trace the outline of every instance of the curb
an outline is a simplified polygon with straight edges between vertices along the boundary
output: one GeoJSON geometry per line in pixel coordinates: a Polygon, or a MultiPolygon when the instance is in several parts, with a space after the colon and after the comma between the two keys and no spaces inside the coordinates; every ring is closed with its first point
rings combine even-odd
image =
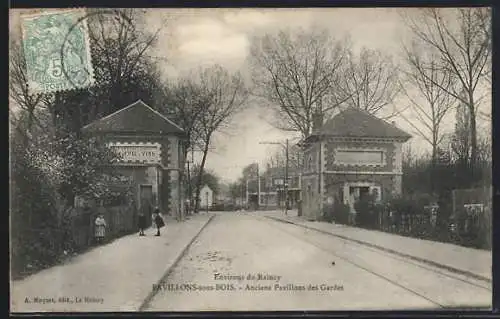
{"type": "MultiPolygon", "coordinates": [[[[216,215],[212,215],[196,234],[183,249],[179,255],[178,255],[174,261],[156,283],[159,286],[170,274],[175,267],[184,256],[187,252],[190,247],[193,243],[199,236],[201,233],[213,219],[216,215]]],[[[149,306],[149,304],[159,290],[152,289],[151,291],[141,304],[137,310],[138,312],[142,311],[149,306]]]]}
{"type": "Polygon", "coordinates": [[[291,221],[269,216],[262,216],[279,222],[291,224],[304,228],[312,230],[329,235],[353,242],[373,248],[397,255],[420,262],[425,263],[438,268],[444,269],[451,272],[463,275],[474,278],[474,279],[490,283],[493,281],[486,277],[473,273],[469,271],[459,269],[446,265],[441,264],[427,259],[422,258],[407,254],[378,245],[373,244],[368,242],[356,239],[350,238],[346,236],[335,234],[331,232],[319,229],[302,224],[291,221]]]}

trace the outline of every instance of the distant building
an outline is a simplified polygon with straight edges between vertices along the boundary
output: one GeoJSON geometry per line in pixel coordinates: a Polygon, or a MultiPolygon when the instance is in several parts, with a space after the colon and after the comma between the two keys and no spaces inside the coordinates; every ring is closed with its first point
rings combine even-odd
{"type": "Polygon", "coordinates": [[[83,133],[89,136],[97,137],[111,149],[115,151],[121,158],[115,167],[124,182],[132,185],[135,190],[132,194],[137,210],[148,214],[153,206],[159,206],[162,211],[177,217],[182,217],[183,211],[182,173],[184,165],[183,152],[186,137],[184,131],[172,121],[139,100],[133,104],[89,124],[82,129],[83,133]]]}
{"type": "Polygon", "coordinates": [[[201,189],[199,196],[200,206],[200,208],[206,209],[212,207],[214,203],[214,192],[208,185],[204,185],[201,189]]]}
{"type": "Polygon", "coordinates": [[[225,184],[222,183],[218,185],[218,189],[215,195],[214,196],[214,204],[229,204],[233,201],[232,200],[230,193],[229,186],[225,184]]]}
{"type": "MultiPolygon", "coordinates": [[[[256,178],[248,181],[248,190],[249,202],[255,207],[258,202],[258,207],[284,207],[286,198],[285,193],[285,167],[269,167],[260,175],[259,179],[256,178]],[[260,189],[257,181],[258,179],[260,182],[260,189]]],[[[300,198],[301,183],[300,174],[297,169],[290,166],[287,173],[288,177],[288,188],[287,186],[288,199],[292,207],[296,206],[297,202],[300,198]]]]}
{"type": "Polygon", "coordinates": [[[356,108],[348,108],[327,121],[323,125],[323,118],[315,116],[312,134],[303,141],[304,161],[304,167],[302,177],[302,185],[303,215],[310,220],[317,220],[322,214],[325,203],[331,204],[338,200],[352,207],[354,201],[369,193],[376,194],[378,201],[401,192],[402,185],[402,146],[411,136],[394,125],[386,122],[363,110],[356,108]]]}
{"type": "Polygon", "coordinates": [[[228,195],[223,193],[221,194],[216,194],[214,197],[214,204],[229,204],[232,202],[232,198],[228,195]]]}

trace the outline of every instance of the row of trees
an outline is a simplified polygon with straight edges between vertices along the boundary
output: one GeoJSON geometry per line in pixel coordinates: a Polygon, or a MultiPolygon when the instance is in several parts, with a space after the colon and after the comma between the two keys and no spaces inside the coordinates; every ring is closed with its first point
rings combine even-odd
{"type": "MultiPolygon", "coordinates": [[[[436,167],[440,151],[446,147],[444,141],[448,134],[443,126],[451,111],[457,111],[457,127],[453,137],[462,141],[467,135],[467,143],[454,142],[454,145],[465,149],[460,153],[471,178],[464,181],[463,187],[470,187],[482,177],[475,169],[479,164],[479,139],[477,131],[477,121],[485,115],[479,108],[491,91],[491,14],[489,8],[459,8],[453,9],[427,8],[402,11],[401,16],[410,35],[408,41],[402,45],[404,61],[396,63],[388,56],[374,50],[363,48],[357,56],[353,55],[349,41],[335,38],[326,31],[317,29],[295,33],[281,31],[274,35],[267,35],[253,42],[251,58],[254,78],[255,94],[275,108],[277,121],[275,125],[280,128],[297,132],[304,138],[310,134],[315,116],[328,117],[334,112],[346,106],[358,107],[384,118],[400,115],[414,128],[415,133],[421,136],[431,147],[431,165],[436,167]],[[397,98],[406,99],[410,105],[393,106],[397,98]]],[[[434,191],[434,177],[429,186],[429,192],[434,191]]]]}
{"type": "MultiPolygon", "coordinates": [[[[407,90],[406,95],[412,103],[412,110],[417,120],[415,125],[412,120],[408,121],[415,129],[431,146],[431,168],[436,169],[441,154],[451,147],[452,153],[448,152],[448,158],[456,160],[470,177],[463,180],[462,187],[469,187],[480,181],[483,176],[480,167],[485,159],[480,156],[488,154],[480,149],[481,138],[477,131],[477,121],[480,117],[480,105],[491,92],[491,14],[489,8],[463,8],[451,10],[435,9],[423,9],[420,14],[413,16],[403,16],[413,37],[411,45],[405,47],[407,66],[404,72],[408,81],[419,95],[422,102],[416,101],[407,90]],[[451,110],[456,112],[454,133],[447,133],[442,129],[446,117],[451,110]]],[[[430,180],[432,192],[435,188],[434,185],[440,177],[436,175],[430,180]]]]}
{"type": "Polygon", "coordinates": [[[316,115],[329,116],[340,107],[351,106],[361,108],[376,115],[393,102],[399,90],[398,85],[397,68],[391,57],[379,51],[366,48],[355,54],[348,39],[336,39],[328,30],[314,29],[310,31],[301,30],[297,32],[281,31],[276,34],[269,34],[254,40],[250,57],[255,88],[254,94],[273,107],[278,106],[275,110],[276,120],[273,124],[284,130],[298,132],[303,139],[311,133],[313,120],[316,115]]]}

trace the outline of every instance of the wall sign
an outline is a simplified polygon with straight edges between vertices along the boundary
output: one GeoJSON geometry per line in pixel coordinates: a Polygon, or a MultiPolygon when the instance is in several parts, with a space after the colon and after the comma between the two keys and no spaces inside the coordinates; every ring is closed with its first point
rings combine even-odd
{"type": "Polygon", "coordinates": [[[112,176],[105,176],[104,180],[110,183],[120,184],[124,184],[131,183],[133,180],[132,176],[121,175],[120,173],[120,175],[112,176]]]}
{"type": "Polygon", "coordinates": [[[342,149],[338,149],[335,153],[335,163],[343,165],[384,165],[384,152],[380,150],[358,150],[342,149]]]}
{"type": "Polygon", "coordinates": [[[121,158],[120,162],[133,163],[140,163],[155,164],[160,163],[161,159],[160,146],[158,143],[111,143],[107,145],[121,158]]]}

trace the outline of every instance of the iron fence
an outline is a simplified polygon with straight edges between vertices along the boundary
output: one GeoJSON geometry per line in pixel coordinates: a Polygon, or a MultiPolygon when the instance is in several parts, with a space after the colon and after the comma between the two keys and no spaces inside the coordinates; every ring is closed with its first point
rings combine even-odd
{"type": "Polygon", "coordinates": [[[491,212],[486,210],[482,215],[474,214],[470,214],[466,211],[458,212],[452,217],[448,219],[439,221],[436,217],[440,212],[436,211],[436,215],[429,213],[417,213],[411,214],[403,212],[392,211],[387,209],[381,209],[377,212],[373,211],[367,214],[372,218],[362,217],[362,214],[358,214],[353,226],[393,233],[405,236],[429,240],[458,244],[464,246],[483,249],[491,249],[491,240],[490,236],[489,223],[491,212]]]}

